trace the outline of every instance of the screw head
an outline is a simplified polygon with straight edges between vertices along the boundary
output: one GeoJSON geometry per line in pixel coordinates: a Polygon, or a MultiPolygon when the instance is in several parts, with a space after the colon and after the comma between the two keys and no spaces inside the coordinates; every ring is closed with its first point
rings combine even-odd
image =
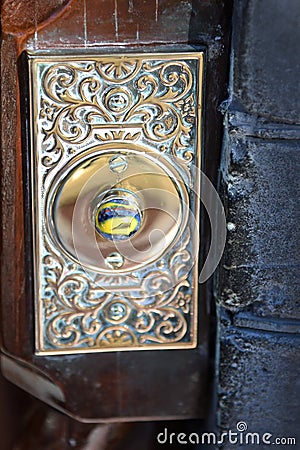
{"type": "Polygon", "coordinates": [[[124,259],[122,255],[120,253],[116,252],[112,252],[111,254],[106,257],[105,262],[108,267],[112,269],[118,269],[122,267],[124,263],[124,259]]]}
{"type": "Polygon", "coordinates": [[[107,311],[108,318],[115,322],[117,322],[121,321],[125,318],[128,311],[127,310],[126,305],[123,304],[119,302],[115,302],[110,305],[107,311]]]}
{"type": "Polygon", "coordinates": [[[126,162],[126,157],[122,155],[116,155],[110,158],[109,164],[110,170],[115,173],[121,173],[125,171],[127,169],[128,165],[127,160],[126,162]]]}

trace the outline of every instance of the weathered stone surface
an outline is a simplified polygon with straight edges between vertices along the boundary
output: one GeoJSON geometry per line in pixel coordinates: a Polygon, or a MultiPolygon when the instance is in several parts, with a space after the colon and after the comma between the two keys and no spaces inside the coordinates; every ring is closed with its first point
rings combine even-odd
{"type": "MultiPolygon", "coordinates": [[[[298,43],[299,28],[296,24],[300,11],[298,1],[245,0],[235,2],[235,12],[233,22],[232,75],[230,100],[221,106],[226,110],[221,190],[227,212],[228,229],[227,242],[219,276],[219,329],[220,345],[217,364],[219,377],[219,424],[222,430],[237,431],[236,426],[239,421],[246,421],[249,432],[270,433],[275,437],[296,437],[299,429],[299,338],[300,334],[299,281],[299,223],[300,219],[298,203],[300,188],[299,176],[300,162],[299,154],[300,140],[299,120],[298,43]]],[[[227,442],[221,449],[247,448],[246,444],[234,445],[227,442]]],[[[253,448],[270,448],[262,444],[253,448]]],[[[283,443],[277,447],[285,448],[283,443]]]]}
{"type": "MultiPolygon", "coordinates": [[[[220,365],[219,403],[221,411],[220,421],[221,429],[237,431],[236,425],[240,420],[247,423],[249,432],[270,433],[275,437],[295,437],[299,431],[299,422],[300,416],[297,393],[300,388],[300,370],[295,367],[295,359],[300,356],[299,341],[292,336],[274,333],[262,333],[261,331],[237,329],[227,324],[221,328],[222,332],[221,352],[222,358],[220,365]]],[[[228,444],[221,448],[230,450],[234,447],[228,444]]],[[[241,445],[233,448],[243,449],[248,447],[241,445]]],[[[254,448],[268,448],[267,445],[254,448]]]]}
{"type": "Polygon", "coordinates": [[[298,174],[300,170],[300,160],[297,142],[288,140],[270,141],[242,136],[229,139],[230,163],[226,183],[228,236],[222,272],[223,287],[220,298],[221,304],[233,310],[253,303],[255,312],[261,316],[270,315],[276,317],[300,318],[299,305],[300,289],[298,276],[300,264],[299,248],[300,234],[299,228],[300,216],[297,204],[300,193],[300,182],[298,174]]]}
{"type": "Polygon", "coordinates": [[[240,99],[247,110],[252,113],[271,117],[275,120],[282,120],[288,123],[299,122],[299,102],[300,86],[296,79],[299,72],[299,51],[300,29],[299,24],[300,10],[298,0],[284,0],[280,1],[268,0],[255,0],[245,1],[235,1],[236,9],[234,40],[235,54],[234,75],[234,94],[240,99]]]}

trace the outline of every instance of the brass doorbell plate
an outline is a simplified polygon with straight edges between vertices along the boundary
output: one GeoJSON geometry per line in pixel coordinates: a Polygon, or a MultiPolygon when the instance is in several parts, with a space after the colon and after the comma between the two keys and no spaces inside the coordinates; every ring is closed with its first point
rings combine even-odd
{"type": "Polygon", "coordinates": [[[32,232],[33,236],[36,340],[36,354],[74,353],[108,351],[193,348],[197,345],[197,300],[199,231],[200,143],[203,58],[202,52],[176,53],[130,53],[107,55],[29,53],[30,92],[32,232]]]}

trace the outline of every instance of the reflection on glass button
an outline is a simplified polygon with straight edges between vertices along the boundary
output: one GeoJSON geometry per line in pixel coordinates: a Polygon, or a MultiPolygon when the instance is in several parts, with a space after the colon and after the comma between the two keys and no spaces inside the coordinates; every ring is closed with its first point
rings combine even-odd
{"type": "Polygon", "coordinates": [[[123,240],[128,239],[136,233],[140,229],[142,220],[142,215],[137,201],[134,195],[128,191],[118,191],[114,192],[113,190],[105,196],[97,207],[95,217],[95,227],[98,233],[104,237],[111,240],[123,240]]]}

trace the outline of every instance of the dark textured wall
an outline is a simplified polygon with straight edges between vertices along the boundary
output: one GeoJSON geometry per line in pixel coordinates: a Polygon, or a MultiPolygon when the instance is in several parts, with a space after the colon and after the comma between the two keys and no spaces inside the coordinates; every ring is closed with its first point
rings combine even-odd
{"type": "MultiPolygon", "coordinates": [[[[296,437],[298,432],[298,442],[295,448],[300,448],[299,421],[300,376],[299,369],[299,333],[300,329],[299,292],[299,209],[297,205],[300,192],[299,179],[300,160],[299,155],[299,85],[299,24],[300,8],[298,0],[236,0],[233,21],[231,90],[229,102],[224,104],[225,130],[222,167],[221,190],[227,211],[228,229],[227,244],[219,276],[218,300],[220,348],[218,357],[219,385],[219,424],[222,430],[236,430],[237,421],[246,421],[249,432],[270,433],[275,437],[296,437]]],[[[248,447],[244,444],[234,445],[227,443],[220,447],[227,449],[248,447]]],[[[254,448],[270,448],[267,444],[254,448]]]]}

